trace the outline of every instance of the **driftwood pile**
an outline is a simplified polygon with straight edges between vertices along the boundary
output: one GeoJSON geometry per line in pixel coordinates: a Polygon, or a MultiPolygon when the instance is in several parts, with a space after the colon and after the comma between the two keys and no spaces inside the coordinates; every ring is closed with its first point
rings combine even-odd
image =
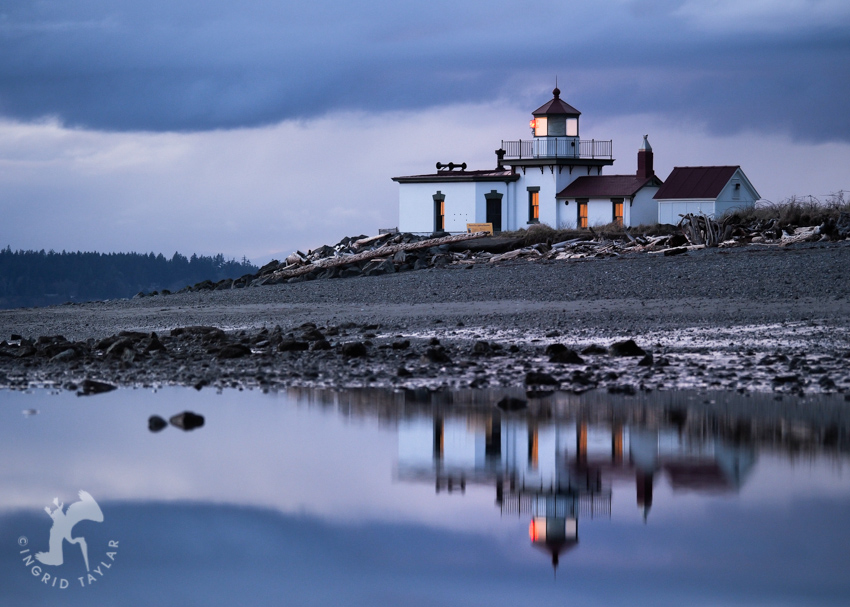
{"type": "Polygon", "coordinates": [[[827,241],[842,240],[850,237],[850,213],[842,212],[838,218],[829,218],[818,226],[787,226],[781,227],[778,219],[754,220],[746,224],[733,223],[734,216],[727,217],[718,222],[708,216],[689,214],[683,216],[678,225],[690,245],[712,247],[736,246],[752,243],[775,244],[782,246],[809,241],[827,241]]]}
{"type": "Polygon", "coordinates": [[[752,243],[781,246],[808,241],[850,239],[850,213],[841,213],[838,218],[828,220],[818,226],[799,227],[789,226],[780,227],[779,220],[753,220],[747,223],[739,223],[728,217],[717,221],[703,214],[685,214],[677,225],[679,233],[656,235],[634,235],[625,230],[616,234],[598,232],[591,228],[579,237],[559,242],[544,242],[526,246],[521,238],[489,237],[485,232],[451,235],[445,233],[423,236],[406,233],[395,233],[366,236],[346,237],[334,246],[326,245],[306,253],[295,251],[282,262],[275,260],[264,266],[255,274],[249,274],[235,280],[227,279],[218,282],[206,281],[184,289],[188,291],[217,290],[319,279],[369,276],[453,265],[461,266],[482,263],[495,263],[516,259],[547,260],[562,260],[616,257],[630,253],[647,253],[671,256],[702,248],[743,246],[752,243]]]}

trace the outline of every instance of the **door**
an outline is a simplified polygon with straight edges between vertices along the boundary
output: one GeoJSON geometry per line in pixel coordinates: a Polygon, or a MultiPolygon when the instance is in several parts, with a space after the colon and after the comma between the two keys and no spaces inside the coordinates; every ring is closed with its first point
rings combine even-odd
{"type": "Polygon", "coordinates": [[[501,231],[502,223],[501,225],[502,214],[501,199],[486,199],[486,223],[492,224],[494,233],[501,231]]]}

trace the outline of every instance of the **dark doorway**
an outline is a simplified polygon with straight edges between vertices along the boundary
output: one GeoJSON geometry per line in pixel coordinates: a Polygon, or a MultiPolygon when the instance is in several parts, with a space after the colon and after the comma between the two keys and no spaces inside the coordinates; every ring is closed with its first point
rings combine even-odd
{"type": "Polygon", "coordinates": [[[486,223],[492,224],[494,233],[502,231],[502,194],[495,190],[491,190],[490,193],[485,194],[486,208],[486,223]]]}
{"type": "Polygon", "coordinates": [[[494,232],[500,232],[502,225],[502,208],[500,199],[486,199],[486,223],[492,224],[494,232]]]}

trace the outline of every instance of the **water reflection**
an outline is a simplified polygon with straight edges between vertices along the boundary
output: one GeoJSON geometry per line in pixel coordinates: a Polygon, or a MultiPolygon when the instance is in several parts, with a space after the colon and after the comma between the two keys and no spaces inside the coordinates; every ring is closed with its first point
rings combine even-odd
{"type": "MultiPolygon", "coordinates": [[[[492,406],[504,393],[354,392],[293,391],[275,394],[173,390],[157,393],[119,390],[85,400],[66,395],[0,394],[0,604],[201,604],[242,604],[250,587],[255,604],[493,604],[546,601],[618,604],[848,603],[850,485],[845,471],[850,459],[850,417],[842,400],[779,401],[678,394],[643,395],[633,398],[556,394],[528,401],[528,410],[507,414],[492,406]],[[80,488],[91,492],[103,509],[105,521],[83,532],[92,548],[119,537],[122,543],[114,569],[85,594],[47,595],[20,562],[17,539],[28,535],[34,551],[47,549],[49,522],[42,507],[57,495],[69,502],[80,488]],[[192,410],[206,420],[200,431],[149,433],[145,423],[152,413],[192,410]],[[20,412],[34,405],[41,413],[27,418],[20,412]],[[550,564],[559,568],[553,582],[550,564]]],[[[77,552],[79,574],[86,570],[77,552]]]]}
{"type": "MultiPolygon", "coordinates": [[[[656,424],[592,423],[582,420],[543,421],[533,418],[506,417],[497,412],[456,415],[439,414],[400,422],[398,476],[403,481],[432,483],[436,492],[464,492],[468,484],[484,485],[495,489],[495,504],[503,515],[520,515],[530,518],[529,533],[533,545],[550,553],[553,567],[558,566],[560,555],[578,544],[579,519],[610,517],[613,481],[628,481],[645,522],[653,505],[653,488],[658,478],[664,476],[673,491],[737,492],[758,460],[753,442],[741,439],[736,444],[705,430],[713,428],[704,417],[687,423],[681,412],[666,417],[677,422],[656,424]]],[[[621,483],[620,492],[625,493],[625,483],[621,483]]]]}

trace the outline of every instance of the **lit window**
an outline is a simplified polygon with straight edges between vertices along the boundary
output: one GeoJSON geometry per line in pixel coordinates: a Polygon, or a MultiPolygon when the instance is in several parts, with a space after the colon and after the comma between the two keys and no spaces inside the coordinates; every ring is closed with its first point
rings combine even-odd
{"type": "Polygon", "coordinates": [[[573,137],[578,137],[578,118],[566,118],[566,136],[573,137]]]}
{"type": "Polygon", "coordinates": [[[588,201],[577,201],[578,213],[578,228],[588,228],[588,201]]]}
{"type": "Polygon", "coordinates": [[[529,222],[539,220],[539,191],[529,191],[529,222]]]}
{"type": "Polygon", "coordinates": [[[619,226],[623,226],[623,201],[614,201],[613,204],[613,222],[619,226]]]}
{"type": "Polygon", "coordinates": [[[548,121],[546,117],[542,118],[535,118],[535,136],[539,137],[543,136],[547,136],[548,132],[548,121]]]}

